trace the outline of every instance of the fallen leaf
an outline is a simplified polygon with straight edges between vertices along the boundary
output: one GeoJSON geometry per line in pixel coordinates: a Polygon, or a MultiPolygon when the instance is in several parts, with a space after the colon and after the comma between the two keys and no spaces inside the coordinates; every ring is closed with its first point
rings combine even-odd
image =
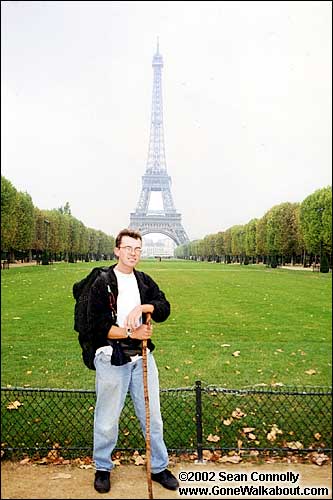
{"type": "Polygon", "coordinates": [[[270,432],[266,436],[268,440],[272,442],[276,440],[276,435],[278,434],[282,434],[282,431],[275,425],[277,424],[273,424],[273,425],[270,432]]]}
{"type": "Polygon", "coordinates": [[[207,441],[213,442],[217,442],[220,441],[221,438],[219,436],[210,434],[209,435],[207,438],[207,441]]]}
{"type": "Polygon", "coordinates": [[[231,463],[238,463],[243,460],[242,459],[241,456],[238,455],[234,455],[230,456],[226,455],[222,457],[217,461],[220,463],[230,462],[231,463]]]}
{"type": "Polygon", "coordinates": [[[218,461],[222,454],[222,451],[218,450],[215,450],[212,454],[211,459],[210,457],[210,461],[214,462],[218,461]]]}
{"type": "Polygon", "coordinates": [[[204,460],[210,460],[213,454],[211,451],[207,450],[203,450],[203,451],[202,455],[204,460]]]}
{"type": "Polygon", "coordinates": [[[246,415],[240,408],[236,408],[232,413],[232,417],[237,419],[241,419],[241,418],[246,416],[246,415]]]}
{"type": "Polygon", "coordinates": [[[288,442],[286,443],[289,448],[294,449],[303,449],[303,444],[301,442],[297,441],[295,442],[288,442]]]}
{"type": "Polygon", "coordinates": [[[316,452],[311,456],[311,461],[315,464],[320,466],[324,464],[325,462],[329,460],[329,457],[326,455],[322,453],[321,454],[316,452]]]}
{"type": "Polygon", "coordinates": [[[240,355],[240,351],[236,351],[231,354],[235,357],[238,357],[240,355]]]}
{"type": "Polygon", "coordinates": [[[145,461],[141,455],[140,455],[135,458],[135,462],[134,462],[136,466],[144,465],[145,461]]]}
{"type": "Polygon", "coordinates": [[[51,477],[51,480],[62,479],[70,479],[72,477],[71,474],[65,473],[59,473],[51,477]]]}
{"type": "Polygon", "coordinates": [[[245,427],[247,428],[243,428],[243,432],[246,433],[244,434],[252,432],[252,431],[256,429],[251,427],[245,427]]]}
{"type": "Polygon", "coordinates": [[[315,439],[319,440],[321,438],[321,434],[318,432],[314,434],[315,439]]]}
{"type": "Polygon", "coordinates": [[[316,370],[312,369],[310,369],[304,372],[309,375],[313,375],[317,373],[316,370]]]}
{"type": "Polygon", "coordinates": [[[233,423],[233,418],[231,418],[223,420],[223,424],[227,426],[231,425],[232,421],[233,423]]]}
{"type": "Polygon", "coordinates": [[[17,400],[13,401],[15,402],[11,402],[7,405],[7,409],[10,410],[18,409],[19,407],[23,405],[23,403],[21,403],[17,400]]]}
{"type": "Polygon", "coordinates": [[[22,459],[19,463],[21,464],[19,465],[24,465],[30,462],[30,457],[26,457],[28,458],[22,459]]]}
{"type": "Polygon", "coordinates": [[[250,452],[250,456],[257,456],[259,455],[259,451],[257,450],[251,450],[250,452]]]}

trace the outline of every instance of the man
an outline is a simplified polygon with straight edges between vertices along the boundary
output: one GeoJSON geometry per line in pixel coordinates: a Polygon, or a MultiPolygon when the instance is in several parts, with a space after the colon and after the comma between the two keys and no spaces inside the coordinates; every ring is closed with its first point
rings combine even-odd
{"type": "Polygon", "coordinates": [[[170,490],[177,490],[178,481],[167,468],[168,462],[168,454],[163,438],[163,424],[160,411],[158,372],[153,355],[154,345],[151,339],[153,327],[145,324],[145,313],[150,313],[153,320],[157,322],[165,321],[170,313],[170,305],[164,294],[150,276],[135,269],[140,259],[142,247],[142,239],[139,233],[125,228],[117,235],[114,252],[118,260],[117,264],[110,267],[106,277],[99,276],[91,288],[88,300],[88,320],[94,333],[96,380],[96,403],[94,419],[94,449],[93,456],[96,468],[94,486],[98,492],[103,493],[110,491],[110,472],[113,467],[111,455],[117,443],[119,418],[124,405],[126,395],[129,390],[143,433],[145,433],[145,410],[143,384],[142,340],[147,340],[148,385],[150,402],[151,474],[153,480],[170,490]]]}

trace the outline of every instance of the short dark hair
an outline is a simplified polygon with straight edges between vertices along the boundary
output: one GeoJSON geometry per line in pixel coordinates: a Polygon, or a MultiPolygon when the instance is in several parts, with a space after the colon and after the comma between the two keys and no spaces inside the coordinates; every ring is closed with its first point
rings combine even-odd
{"type": "Polygon", "coordinates": [[[116,238],[115,243],[115,247],[119,248],[121,243],[122,237],[127,236],[136,239],[140,240],[142,243],[142,238],[141,234],[137,231],[129,229],[124,229],[120,231],[116,238]]]}

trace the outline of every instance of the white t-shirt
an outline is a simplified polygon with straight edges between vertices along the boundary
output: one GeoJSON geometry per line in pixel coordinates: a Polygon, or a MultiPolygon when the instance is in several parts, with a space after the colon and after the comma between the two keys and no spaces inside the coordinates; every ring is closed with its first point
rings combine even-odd
{"type": "MultiPolygon", "coordinates": [[[[141,304],[141,300],[138,286],[136,278],[133,272],[129,274],[123,273],[116,269],[114,269],[117,278],[118,286],[117,309],[117,322],[119,327],[123,327],[125,319],[130,312],[137,306],[141,304]]],[[[135,326],[139,327],[142,322],[142,317],[141,317],[138,325],[135,326]]]]}

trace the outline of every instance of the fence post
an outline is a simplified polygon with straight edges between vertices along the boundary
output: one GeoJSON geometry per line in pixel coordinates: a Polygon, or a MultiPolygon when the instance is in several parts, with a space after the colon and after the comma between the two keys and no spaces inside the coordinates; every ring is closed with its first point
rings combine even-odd
{"type": "Polygon", "coordinates": [[[201,385],[201,381],[199,380],[197,381],[196,382],[196,429],[197,443],[197,447],[198,459],[195,461],[198,463],[202,463],[203,461],[202,444],[202,414],[201,385]]]}

